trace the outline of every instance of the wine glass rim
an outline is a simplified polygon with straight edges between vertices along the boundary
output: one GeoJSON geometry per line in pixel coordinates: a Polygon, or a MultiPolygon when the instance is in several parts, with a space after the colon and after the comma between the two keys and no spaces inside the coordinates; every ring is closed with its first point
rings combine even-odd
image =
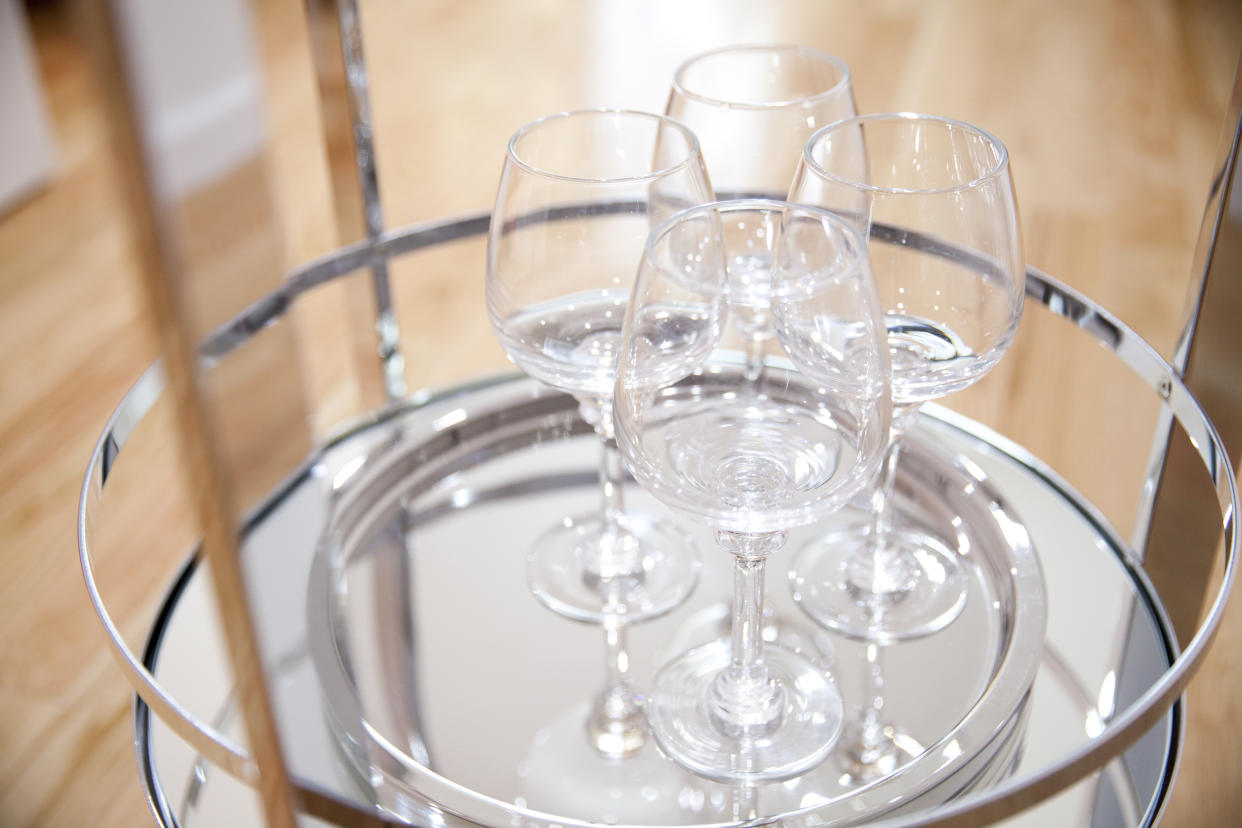
{"type": "Polygon", "coordinates": [[[862,191],[884,194],[932,195],[976,189],[1006,173],[1009,161],[1009,153],[1003,142],[991,132],[968,122],[947,117],[910,112],[893,112],[861,115],[839,120],[826,125],[813,133],[803,150],[803,162],[820,177],[846,185],[862,191]],[[899,187],[876,185],[843,175],[826,168],[815,159],[813,149],[828,134],[847,127],[860,126],[875,122],[887,122],[894,123],[903,121],[934,123],[962,130],[980,137],[993,149],[994,160],[989,169],[984,173],[961,183],[935,187],[899,187]]]}
{"type": "Polygon", "coordinates": [[[809,106],[840,93],[851,86],[851,72],[847,64],[837,56],[819,49],[796,44],[778,43],[759,43],[730,45],[706,51],[692,56],[679,65],[674,74],[672,84],[674,93],[702,103],[742,110],[757,110],[780,109],[809,106]],[[829,65],[839,70],[840,77],[834,85],[816,94],[783,101],[760,102],[727,100],[692,90],[684,82],[684,73],[696,63],[725,53],[762,52],[791,53],[829,65]]]}
{"type": "Polygon", "coordinates": [[[614,108],[588,108],[556,112],[530,122],[519,129],[510,137],[507,148],[508,159],[525,171],[548,179],[572,182],[603,184],[620,184],[654,180],[666,176],[691,165],[700,154],[700,145],[697,135],[678,120],[667,115],[632,109],[614,108]],[[611,115],[638,118],[666,125],[687,139],[687,150],[684,157],[678,161],[639,175],[608,177],[590,177],[569,175],[548,170],[534,164],[522,157],[516,147],[520,140],[534,131],[552,122],[566,119],[588,116],[611,115]]]}

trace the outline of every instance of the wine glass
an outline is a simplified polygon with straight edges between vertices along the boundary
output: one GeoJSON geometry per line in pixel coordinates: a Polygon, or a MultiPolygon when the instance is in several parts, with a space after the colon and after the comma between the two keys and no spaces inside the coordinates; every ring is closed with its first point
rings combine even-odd
{"type": "Polygon", "coordinates": [[[614,401],[617,440],[625,460],[638,482],[662,502],[715,528],[718,544],[734,556],[734,603],[730,642],[712,642],[678,656],[658,670],[645,709],[660,748],[683,766],[710,779],[747,783],[790,778],[823,761],[839,735],[843,714],[841,695],[828,675],[804,657],[762,641],[765,561],[784,544],[788,530],[817,520],[875,482],[890,426],[889,374],[882,316],[867,264],[865,241],[855,228],[826,211],[767,200],[736,200],[690,208],[657,227],[648,243],[625,322],[614,401]],[[747,375],[755,342],[761,343],[758,375],[747,375]]]}
{"type": "Polygon", "coordinates": [[[574,619],[605,624],[609,677],[591,715],[589,730],[595,747],[610,756],[626,756],[639,748],[647,732],[639,699],[628,683],[625,624],[664,614],[684,600],[697,582],[698,560],[693,543],[670,521],[624,510],[621,487],[623,481],[611,423],[617,348],[625,310],[646,239],[655,223],[677,210],[712,199],[695,135],[666,116],[623,110],[586,110],[553,115],[521,128],[509,142],[488,237],[487,302],[491,323],[509,357],[526,373],[579,399],[582,416],[597,430],[602,447],[600,510],[567,518],[543,532],[527,555],[527,577],[534,595],[554,611],[574,619]]]}
{"type": "Polygon", "coordinates": [[[851,217],[869,237],[870,260],[885,313],[892,372],[893,432],[881,482],[871,502],[871,524],[850,542],[812,542],[797,555],[791,575],[801,608],[820,624],[852,637],[886,643],[932,634],[957,618],[965,601],[968,577],[955,551],[942,540],[903,525],[894,504],[893,491],[902,437],[923,402],[966,388],[984,376],[1007,350],[1017,329],[1023,304],[1025,268],[1007,151],[998,139],[975,126],[945,118],[902,113],[857,117],[825,127],[809,140],[789,195],[792,200],[820,205],[851,217]]]}
{"type": "Polygon", "coordinates": [[[689,127],[697,136],[718,198],[753,196],[784,199],[806,141],[821,126],[856,115],[848,67],[837,56],[795,44],[729,46],[692,57],[676,70],[665,112],[689,127]]]}

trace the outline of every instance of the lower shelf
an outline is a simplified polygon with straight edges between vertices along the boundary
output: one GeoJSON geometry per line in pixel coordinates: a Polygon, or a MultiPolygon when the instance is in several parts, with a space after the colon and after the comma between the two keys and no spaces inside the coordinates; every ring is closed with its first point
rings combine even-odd
{"type": "MultiPolygon", "coordinates": [[[[1005,572],[977,574],[968,614],[941,635],[885,648],[886,714],[903,725],[919,747],[966,751],[952,774],[896,774],[860,793],[844,790],[831,756],[817,774],[746,794],[677,771],[650,747],[629,767],[596,758],[576,721],[603,677],[601,630],[554,615],[529,595],[521,569],[525,545],[549,520],[594,507],[597,445],[574,416],[572,405],[528,380],[511,378],[457,389],[386,415],[337,440],[307,472],[272,500],[248,532],[243,553],[290,770],[303,784],[419,822],[455,822],[454,813],[485,824],[712,824],[732,821],[740,801],[793,825],[841,824],[896,811],[909,814],[993,784],[1017,784],[1089,741],[1121,710],[1165,674],[1177,653],[1149,583],[1092,508],[1025,451],[946,411],[934,408],[915,428],[903,496],[911,512],[932,502],[919,494],[944,468],[975,476],[1005,507],[1003,514],[1029,533],[1042,569],[1046,624],[1022,649],[1036,673],[1029,692],[986,720],[992,737],[962,743],[947,736],[989,699],[999,699],[993,653],[1016,634],[987,609],[1005,572]],[[341,539],[349,556],[334,565],[321,540],[329,513],[353,509],[353,536],[341,539]],[[537,439],[511,415],[517,405],[538,420],[537,439]],[[351,497],[351,490],[390,479],[383,496],[351,497]],[[471,462],[428,473],[450,454],[471,462]]],[[[165,600],[146,655],[147,666],[169,693],[240,740],[207,579],[192,561],[165,600]]],[[[1149,825],[1167,793],[1180,735],[1180,703],[1153,730],[1103,771],[1014,819],[1012,825],[1149,825]]],[[[137,739],[149,792],[164,825],[259,825],[253,791],[203,762],[138,704],[137,739]]],[[[724,557],[701,532],[702,581],[686,606],[631,630],[635,680],[641,688],[660,659],[721,633],[728,587],[724,557]]],[[[768,568],[773,637],[814,652],[842,687],[848,709],[858,703],[863,647],[817,629],[791,604],[779,554],[768,568]]],[[[660,510],[632,486],[627,492],[634,509],[660,510]]],[[[790,547],[813,538],[821,525],[790,539],[790,547]]]]}

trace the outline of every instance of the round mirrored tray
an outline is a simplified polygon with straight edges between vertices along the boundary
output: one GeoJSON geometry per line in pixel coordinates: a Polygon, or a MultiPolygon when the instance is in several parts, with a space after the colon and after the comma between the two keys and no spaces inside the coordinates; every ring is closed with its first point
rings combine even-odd
{"type": "MultiPolygon", "coordinates": [[[[568,398],[513,378],[454,390],[353,431],[325,451],[252,525],[245,543],[264,650],[273,654],[272,684],[292,769],[304,782],[414,822],[690,824],[730,823],[740,807],[793,824],[847,824],[886,813],[916,814],[928,807],[1035,771],[1098,734],[1109,718],[1104,698],[1157,677],[1173,663],[1174,643],[1146,581],[1089,508],[1035,460],[974,424],[937,409],[919,421],[898,490],[908,518],[954,537],[973,574],[969,611],[942,635],[886,648],[886,712],[910,734],[912,762],[865,788],[849,791],[835,756],[801,778],[748,791],[702,780],[664,760],[650,744],[632,763],[602,760],[586,746],[584,705],[602,681],[602,632],[551,614],[526,591],[522,545],[549,522],[592,502],[596,446],[568,398]],[[1100,615],[1096,634],[1084,635],[1087,600],[1100,615]]],[[[230,689],[207,655],[218,651],[202,577],[192,564],[169,598],[146,657],[166,689],[210,711],[218,727],[235,726],[230,689]]],[[[1126,817],[1121,824],[1141,824],[1158,810],[1171,772],[1180,713],[1176,710],[1105,774],[1028,813],[1025,818],[1078,824],[1095,809],[1126,817]]],[[[224,803],[211,790],[233,790],[236,808],[251,792],[204,762],[143,713],[139,734],[148,778],[174,825],[210,825],[224,803]]],[[[686,607],[630,632],[638,685],[664,657],[725,632],[726,564],[706,556],[703,581],[686,607]]],[[[863,645],[832,637],[801,616],[782,581],[774,581],[769,638],[813,655],[839,681],[850,707],[862,687],[863,645]]],[[[636,507],[660,509],[631,487],[636,507]]]]}
{"type": "MultiPolygon", "coordinates": [[[[897,806],[922,808],[1002,775],[1021,744],[1025,707],[1044,637],[1046,604],[1040,569],[1025,528],[977,466],[964,456],[941,455],[928,441],[916,441],[901,467],[899,489],[903,519],[951,546],[970,571],[971,591],[962,617],[942,633],[913,643],[884,647],[884,715],[901,726],[903,766],[879,780],[857,780],[842,752],[797,779],[740,790],[699,778],[663,758],[652,743],[626,761],[596,755],[587,742],[586,707],[603,683],[603,629],[551,614],[529,594],[524,573],[526,552],[539,535],[569,515],[590,510],[597,495],[598,444],[570,397],[546,391],[531,380],[514,380],[453,398],[392,422],[390,440],[336,479],[328,531],[311,568],[307,606],[309,643],[339,744],[362,784],[398,816],[417,820],[444,807],[471,821],[490,825],[518,819],[546,824],[610,823],[669,825],[725,822],[749,809],[756,818],[789,819],[803,811],[829,823],[873,817],[897,806]],[[395,651],[392,630],[411,632],[395,651]],[[407,583],[394,588],[390,580],[397,572],[407,583]],[[425,812],[410,803],[425,798],[425,812]]],[[[704,553],[701,584],[688,601],[662,618],[629,625],[628,669],[640,693],[660,664],[684,650],[726,636],[731,561],[715,550],[710,531],[683,522],[683,528],[704,553]]],[[[864,706],[866,647],[820,630],[796,608],[782,579],[774,576],[767,602],[770,642],[806,654],[843,689],[847,710],[864,706]]],[[[847,513],[791,533],[789,549],[834,533],[858,531],[863,515],[847,513]]],[[[631,484],[626,501],[635,512],[675,522],[656,501],[631,484]]]]}

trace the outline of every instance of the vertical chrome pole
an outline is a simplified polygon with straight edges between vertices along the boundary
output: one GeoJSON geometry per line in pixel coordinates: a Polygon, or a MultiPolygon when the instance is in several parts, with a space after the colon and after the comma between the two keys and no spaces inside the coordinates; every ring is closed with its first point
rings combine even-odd
{"type": "Polygon", "coordinates": [[[402,398],[406,392],[398,323],[393,310],[387,260],[375,247],[384,229],[375,154],[369,97],[369,78],[364,56],[359,15],[356,0],[307,0],[306,4],[313,56],[316,70],[339,243],[346,244],[365,239],[374,249],[369,265],[374,303],[369,319],[375,338],[374,359],[359,365],[364,407],[370,408],[402,398]]]}
{"type": "MultiPolygon", "coordinates": [[[[264,816],[270,828],[295,828],[294,798],[280,744],[244,584],[238,534],[243,490],[222,424],[230,420],[198,366],[196,347],[212,311],[203,307],[205,276],[210,272],[214,289],[230,295],[224,276],[236,286],[253,277],[261,284],[281,275],[279,236],[267,193],[261,133],[245,134],[221,152],[186,155],[187,140],[246,119],[259,81],[245,42],[230,41],[220,61],[227,66],[226,78],[209,79],[179,61],[176,49],[196,43],[195,14],[181,8],[160,10],[136,0],[91,0],[82,4],[108,94],[114,146],[121,168],[148,314],[156,323],[193,502],[204,533],[203,550],[211,571],[251,751],[254,755],[264,816]],[[230,245],[212,222],[212,205],[221,201],[244,213],[252,231],[230,245]],[[202,102],[200,92],[227,89],[209,123],[176,120],[202,102]],[[183,73],[176,79],[158,76],[161,70],[183,73]]],[[[211,9],[227,22],[213,34],[245,32],[248,11],[237,2],[222,2],[211,9]]],[[[286,350],[287,340],[274,339],[278,351],[286,350]]]]}
{"type": "MultiPolygon", "coordinates": [[[[311,36],[339,241],[346,244],[364,238],[373,248],[370,265],[374,298],[374,328],[378,341],[379,363],[359,361],[363,405],[370,408],[405,397],[406,389],[398,326],[392,305],[387,260],[375,247],[384,229],[378,183],[369,98],[369,78],[364,53],[357,0],[305,0],[311,36]]],[[[432,766],[423,735],[414,628],[412,551],[404,533],[393,544],[387,544],[375,554],[375,611],[379,617],[380,646],[391,708],[388,712],[399,720],[410,755],[427,766],[432,766]]],[[[356,310],[351,331],[365,327],[356,318],[364,315],[356,310]]]]}
{"type": "MultiPolygon", "coordinates": [[[[1239,184],[1239,156],[1242,151],[1242,62],[1240,58],[1226,115],[1216,165],[1193,262],[1190,310],[1172,362],[1216,426],[1236,465],[1242,446],[1242,330],[1237,322],[1242,316],[1242,188],[1239,184]]],[[[1210,593],[1214,557],[1208,552],[1220,542],[1215,500],[1203,479],[1202,462],[1186,439],[1172,439],[1172,416],[1167,411],[1153,450],[1144,501],[1141,505],[1133,540],[1180,636],[1184,637],[1196,628],[1205,597],[1210,593]]]]}

